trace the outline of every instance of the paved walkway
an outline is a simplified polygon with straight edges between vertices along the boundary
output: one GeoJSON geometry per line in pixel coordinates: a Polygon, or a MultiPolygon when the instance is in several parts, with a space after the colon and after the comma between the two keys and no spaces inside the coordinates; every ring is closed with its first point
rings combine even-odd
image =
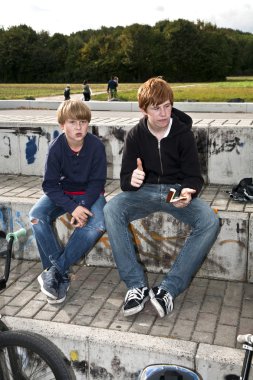
{"type": "MultiPolygon", "coordinates": [[[[147,303],[145,309],[137,315],[125,318],[122,313],[121,309],[126,290],[124,284],[119,281],[117,270],[113,268],[89,267],[82,265],[73,267],[71,286],[66,300],[63,304],[55,305],[48,304],[45,297],[40,291],[37,277],[41,271],[40,264],[34,262],[13,260],[10,279],[8,287],[0,296],[0,313],[4,315],[85,326],[156,336],[180,339],[193,342],[213,344],[226,347],[236,347],[236,337],[238,333],[245,333],[253,330],[253,311],[252,307],[253,295],[253,284],[237,283],[196,278],[192,282],[191,287],[175,300],[175,307],[172,313],[162,319],[157,316],[150,302],[147,303]]],[[[161,276],[156,274],[148,273],[150,287],[158,282],[161,276]]]]}
{"type": "MultiPolygon", "coordinates": [[[[59,305],[49,305],[40,290],[37,278],[41,271],[41,265],[37,262],[22,260],[13,260],[10,280],[7,289],[0,294],[0,313],[5,315],[32,319],[108,329],[160,337],[166,337],[201,343],[205,343],[228,347],[236,347],[236,334],[253,331],[253,284],[200,278],[195,278],[190,287],[175,300],[175,308],[171,314],[162,319],[158,318],[149,301],[141,313],[127,318],[123,316],[121,309],[126,290],[125,286],[120,280],[116,269],[112,268],[85,266],[84,262],[73,267],[71,286],[66,301],[59,305]]],[[[0,203],[10,200],[17,202],[27,199],[38,199],[41,194],[41,178],[33,176],[0,175],[0,203]]],[[[214,186],[203,192],[202,197],[212,205],[219,204],[219,208],[225,210],[236,210],[238,203],[231,201],[225,194],[226,187],[214,186]]],[[[148,273],[149,285],[152,286],[160,282],[162,274],[148,273]]],[[[107,181],[106,196],[108,196],[118,188],[118,181],[107,181]]],[[[249,210],[244,208],[244,212],[249,210]]]]}

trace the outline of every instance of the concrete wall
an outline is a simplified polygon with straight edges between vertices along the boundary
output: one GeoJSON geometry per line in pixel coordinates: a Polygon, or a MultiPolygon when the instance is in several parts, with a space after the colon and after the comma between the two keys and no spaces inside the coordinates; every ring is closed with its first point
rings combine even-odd
{"type": "MultiPolygon", "coordinates": [[[[239,127],[224,125],[221,123],[210,126],[207,122],[194,124],[193,129],[196,138],[203,177],[207,183],[218,184],[236,184],[241,178],[251,176],[253,164],[253,127],[244,120],[239,127]]],[[[32,175],[43,175],[45,157],[48,147],[49,142],[61,132],[57,124],[41,124],[0,122],[0,173],[32,175]]],[[[110,119],[110,120],[98,122],[90,125],[90,132],[97,135],[105,144],[108,162],[108,169],[107,178],[118,179],[119,177],[124,140],[128,132],[135,122],[131,121],[129,122],[110,119]]]]}
{"type": "MultiPolygon", "coordinates": [[[[123,380],[137,380],[138,375],[143,368],[148,365],[158,363],[167,363],[185,366],[192,369],[196,369],[202,376],[204,380],[221,380],[225,375],[233,373],[239,376],[244,354],[242,350],[196,343],[181,340],[149,336],[148,338],[144,335],[132,333],[127,333],[127,341],[125,333],[117,331],[99,329],[82,326],[66,325],[63,323],[49,322],[22,318],[10,317],[3,318],[9,327],[9,328],[33,331],[42,335],[48,338],[61,348],[68,359],[72,362],[72,366],[75,371],[77,380],[91,380],[95,379],[104,380],[112,379],[123,380]]],[[[252,373],[249,380],[253,379],[252,373]]]]}

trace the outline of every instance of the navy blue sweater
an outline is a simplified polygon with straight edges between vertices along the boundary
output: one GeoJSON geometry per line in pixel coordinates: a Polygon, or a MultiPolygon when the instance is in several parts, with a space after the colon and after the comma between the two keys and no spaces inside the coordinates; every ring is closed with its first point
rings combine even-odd
{"type": "Polygon", "coordinates": [[[62,133],[50,143],[46,159],[44,179],[42,185],[43,191],[56,205],[61,207],[67,212],[71,214],[78,205],[72,198],[72,196],[64,193],[64,191],[73,192],[84,191],[85,208],[90,209],[93,204],[104,190],[106,178],[106,157],[104,145],[97,137],[89,133],[85,137],[83,146],[78,155],[71,150],[67,142],[65,134],[62,133]]]}

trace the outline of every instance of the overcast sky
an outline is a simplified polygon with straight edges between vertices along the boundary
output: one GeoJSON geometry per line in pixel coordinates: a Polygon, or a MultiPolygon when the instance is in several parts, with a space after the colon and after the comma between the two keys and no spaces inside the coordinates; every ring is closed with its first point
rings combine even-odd
{"type": "Polygon", "coordinates": [[[47,31],[51,34],[58,33],[69,35],[75,32],[88,29],[99,29],[103,26],[110,26],[114,27],[118,25],[125,26],[130,25],[134,23],[154,25],[157,21],[168,19],[171,21],[180,18],[187,19],[191,21],[199,20],[213,23],[220,27],[226,27],[243,31],[253,33],[253,0],[247,0],[148,0],[66,0],[1,0],[0,23],[0,27],[7,28],[24,24],[31,27],[37,32],[43,31],[47,31]]]}

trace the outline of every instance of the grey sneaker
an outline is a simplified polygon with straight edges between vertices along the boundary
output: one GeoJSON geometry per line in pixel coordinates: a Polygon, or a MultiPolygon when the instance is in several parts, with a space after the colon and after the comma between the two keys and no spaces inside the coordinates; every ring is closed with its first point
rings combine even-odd
{"type": "Polygon", "coordinates": [[[52,297],[47,297],[47,300],[49,304],[56,304],[64,302],[66,298],[66,296],[70,286],[70,281],[68,276],[67,275],[63,275],[65,276],[62,276],[59,282],[58,293],[58,298],[56,299],[50,298],[52,297]]]}
{"type": "Polygon", "coordinates": [[[141,288],[135,288],[129,289],[126,295],[123,307],[123,312],[124,316],[129,316],[135,314],[139,312],[143,309],[145,304],[149,299],[149,291],[147,287],[143,287],[141,288]]]}
{"type": "Polygon", "coordinates": [[[173,299],[170,293],[159,287],[155,287],[151,289],[150,289],[149,293],[151,302],[161,318],[173,310],[173,299]]]}
{"type": "Polygon", "coordinates": [[[59,274],[57,270],[54,266],[53,266],[48,269],[44,270],[37,278],[39,283],[41,287],[41,291],[46,295],[51,298],[56,299],[58,298],[58,292],[59,278],[59,274]]]}

